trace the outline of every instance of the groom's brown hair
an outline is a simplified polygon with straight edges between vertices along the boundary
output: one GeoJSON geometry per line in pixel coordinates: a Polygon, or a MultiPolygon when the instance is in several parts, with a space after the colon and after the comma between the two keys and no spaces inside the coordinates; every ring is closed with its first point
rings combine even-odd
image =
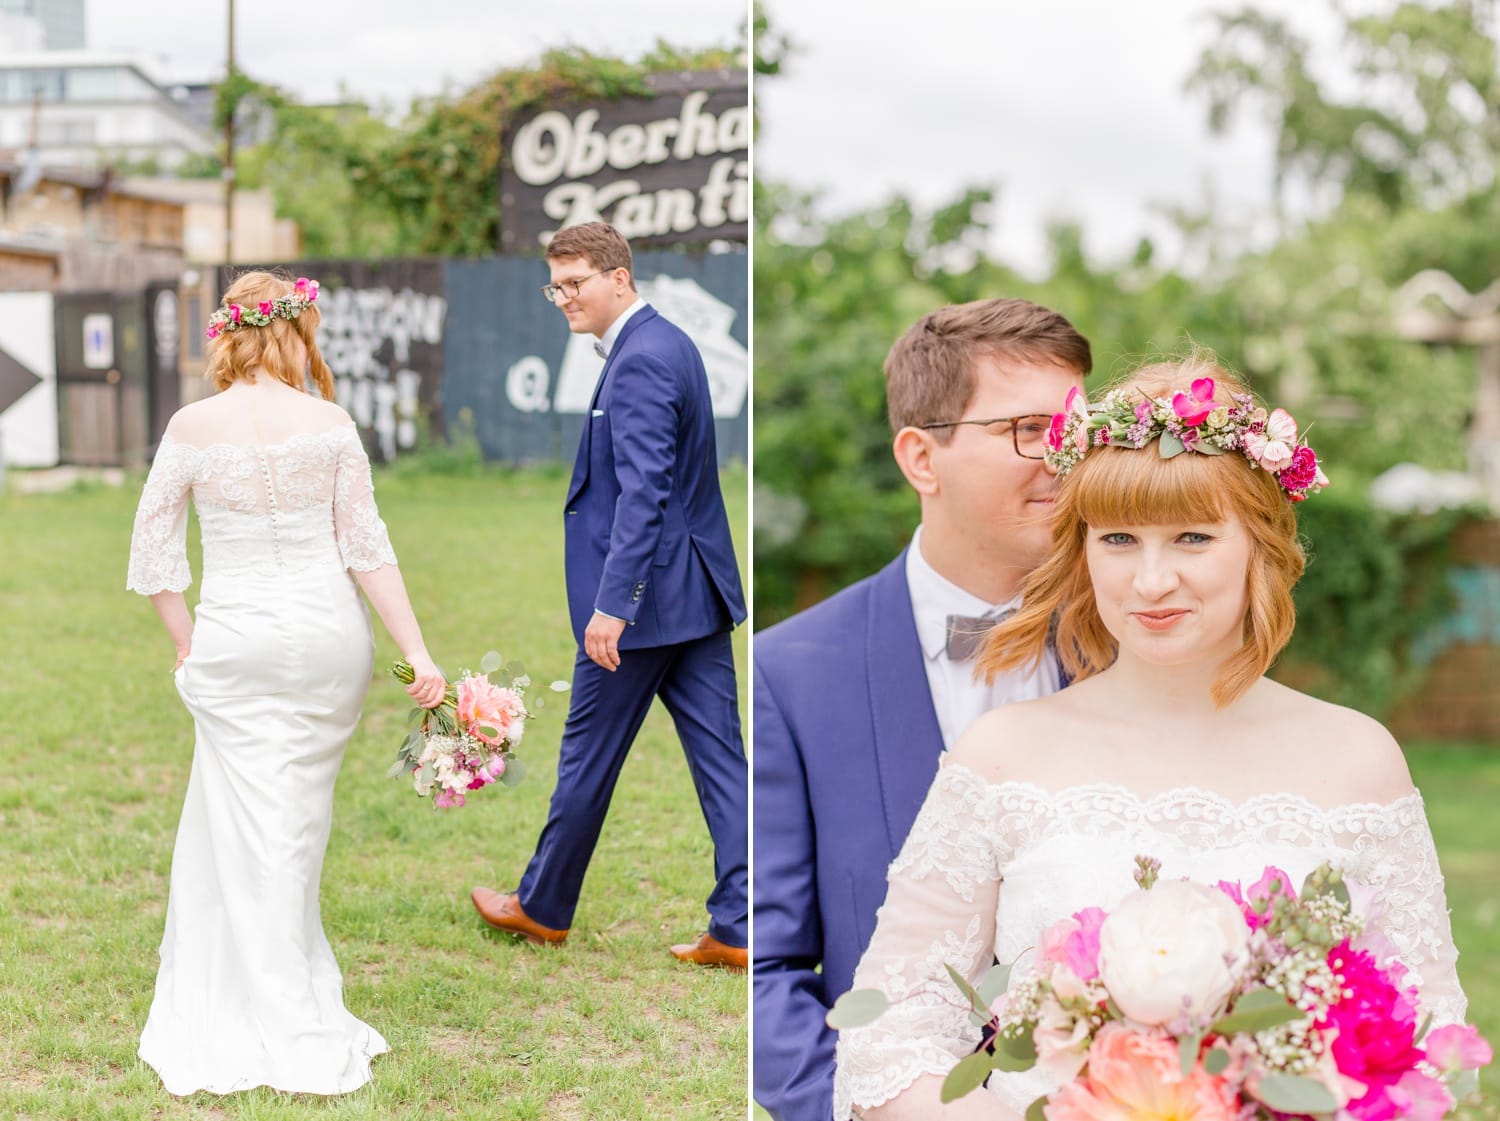
{"type": "Polygon", "coordinates": [[[590,262],[593,268],[600,271],[611,271],[622,267],[631,273],[631,287],[634,289],[633,260],[628,241],[612,224],[601,221],[593,221],[565,228],[557,232],[548,243],[544,256],[548,261],[571,258],[581,258],[590,262]]]}
{"type": "MultiPolygon", "coordinates": [[[[977,361],[982,359],[1056,365],[1086,376],[1092,368],[1091,345],[1062,314],[1020,298],[997,298],[941,307],[918,320],[892,347],[885,362],[888,414],[892,430],[958,420],[974,394],[977,361]]],[[[951,438],[953,429],[938,429],[933,436],[942,443],[951,438]]]]}

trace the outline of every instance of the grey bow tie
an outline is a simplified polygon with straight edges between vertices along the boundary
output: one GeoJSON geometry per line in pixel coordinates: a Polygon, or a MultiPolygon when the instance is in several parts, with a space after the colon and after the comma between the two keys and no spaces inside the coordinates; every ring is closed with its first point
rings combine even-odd
{"type": "Polygon", "coordinates": [[[602,359],[607,359],[608,353],[601,339],[595,339],[593,343],[594,352],[602,359]]]}
{"type": "Polygon", "coordinates": [[[947,635],[945,649],[946,656],[951,662],[962,663],[972,659],[993,628],[1013,615],[1016,609],[1009,608],[993,611],[982,616],[947,615],[947,635]]]}

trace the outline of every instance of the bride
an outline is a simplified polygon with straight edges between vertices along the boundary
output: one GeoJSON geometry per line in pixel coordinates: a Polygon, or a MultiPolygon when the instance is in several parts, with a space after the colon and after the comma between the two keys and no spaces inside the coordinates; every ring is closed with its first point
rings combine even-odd
{"type": "Polygon", "coordinates": [[[160,972],[138,1052],[172,1094],[225,1093],[261,1086],[321,1094],[349,1092],[370,1080],[370,1058],[389,1049],[380,1034],[344,1009],[340,973],[322,929],[318,901],[321,867],[330,829],[334,780],[370,683],[374,650],[363,590],[416,674],[407,693],[428,708],[442,700],[444,678],[428,656],[374,498],[369,464],[352,419],[333,402],[332,376],[315,343],[317,283],[256,271],[238,277],[209,321],[209,376],[219,393],[176,412],[168,425],[136,510],[127,587],[150,598],[178,652],[173,680],[196,725],[196,747],[174,850],[160,972]],[[190,494],[200,522],[204,568],[199,607],[190,615],[182,592],[192,583],[186,555],[187,505],[190,494]],[[309,373],[323,399],[306,392],[309,373]]]}
{"type": "Polygon", "coordinates": [[[1160,858],[1163,878],[1254,881],[1269,863],[1287,870],[1295,884],[1325,859],[1378,893],[1372,922],[1420,979],[1422,1008],[1438,1023],[1461,1022],[1465,1012],[1439,866],[1422,805],[1397,744],[1380,724],[1356,712],[1314,699],[1262,676],[1292,635],[1292,587],[1304,568],[1292,505],[1327,482],[1285,412],[1256,413],[1245,389],[1205,357],[1142,369],[1091,417],[1079,396],[1054,421],[1049,461],[1062,475],[1053,521],[1054,554],[1025,585],[1022,610],[993,633],[976,671],[990,674],[1035,660],[1054,626],[1060,659],[1075,684],[1048,698],[994,709],[974,723],[945,758],[904,848],[889,870],[889,892],[853,987],[882,989],[893,1007],[870,1026],[841,1033],[835,1090],[836,1118],[1019,1118],[1033,1100],[1058,1088],[1037,1071],[991,1074],[986,1092],[939,1104],[942,1077],[980,1041],[944,963],[977,981],[995,961],[1014,962],[1054,922],[1087,906],[1111,907],[1132,891],[1135,855],[1160,858]]]}

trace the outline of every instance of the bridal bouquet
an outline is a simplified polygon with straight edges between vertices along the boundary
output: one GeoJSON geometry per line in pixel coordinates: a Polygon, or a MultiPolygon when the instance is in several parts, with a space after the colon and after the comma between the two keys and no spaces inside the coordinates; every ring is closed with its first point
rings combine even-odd
{"type": "MultiPolygon", "coordinates": [[[[466,805],[466,793],[497,782],[512,786],[524,778],[524,767],[514,751],[523,738],[525,722],[535,716],[526,704],[525,691],[532,683],[518,666],[503,666],[500,656],[492,651],[485,654],[479,675],[465,669],[456,683],[448,683],[443,701],[433,708],[414,708],[410,715],[412,727],[400,747],[388,777],[399,777],[413,772],[416,794],[425,797],[436,787],[435,809],[466,805]]],[[[407,685],[415,678],[411,665],[403,660],[393,664],[392,674],[407,685]]],[[[553,682],[554,691],[568,688],[566,682],[553,682]]]]}
{"type": "MultiPolygon", "coordinates": [[[[1010,967],[996,966],[975,989],[949,967],[984,1030],[984,1046],[960,1061],[944,1082],[942,1100],[951,1101],[980,1086],[992,1071],[1043,1070],[1062,1088],[1032,1104],[1027,1121],[1080,1121],[1148,1116],[1225,1121],[1241,1118],[1337,1117],[1366,1121],[1438,1121],[1455,1105],[1454,1086],[1491,1060],[1491,1048],[1472,1026],[1417,1024],[1417,992],[1382,937],[1366,933],[1339,872],[1326,863],[1310,874],[1298,894],[1284,872],[1270,866],[1253,885],[1158,880],[1159,862],[1139,856],[1136,879],[1142,888],[1108,912],[1089,907],[1043,931],[1035,962],[1012,979],[1010,967]]],[[[878,991],[857,990],[840,999],[828,1019],[836,1027],[858,1026],[876,1018],[887,1004],[878,991]]]]}

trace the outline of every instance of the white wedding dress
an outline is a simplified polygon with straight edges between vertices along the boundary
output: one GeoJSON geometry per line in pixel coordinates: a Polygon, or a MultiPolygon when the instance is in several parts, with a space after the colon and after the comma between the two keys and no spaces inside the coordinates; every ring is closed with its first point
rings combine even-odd
{"type": "MultiPolygon", "coordinates": [[[[944,963],[976,982],[996,960],[1009,964],[1035,945],[1045,927],[1087,906],[1111,907],[1136,888],[1133,878],[1137,854],[1160,858],[1162,878],[1254,883],[1268,864],[1288,872],[1294,887],[1325,859],[1377,894],[1370,926],[1390,939],[1420,985],[1422,1008],[1437,1024],[1462,1022],[1465,1011],[1439,865],[1419,794],[1415,792],[1386,805],[1360,804],[1324,809],[1295,794],[1268,794],[1237,802],[1202,790],[1180,787],[1146,799],[1116,785],[1080,785],[1053,793],[1025,782],[989,782],[960,764],[942,766],[904,847],[889,869],[889,888],[872,941],[856,972],[853,988],[880,988],[894,1005],[872,1025],[840,1033],[835,1091],[835,1119],[887,1102],[924,1074],[944,1075],[981,1040],[944,963]]],[[[991,1074],[987,1090],[1016,1117],[1058,1085],[1035,1071],[991,1074]]]]}
{"type": "Polygon", "coordinates": [[[189,656],[174,677],[178,691],[194,719],[197,740],[173,857],[160,971],[138,1052],[172,1094],[227,1093],[259,1086],[321,1094],[347,1093],[369,1081],[371,1057],[389,1049],[380,1034],[345,1010],[339,969],[321,927],[318,896],[322,863],[330,830],[334,781],[371,680],[373,644],[368,614],[350,570],[366,571],[397,561],[373,499],[370,468],[356,429],[352,423],[259,447],[217,444],[199,448],[164,438],[142,494],[132,540],[128,587],[143,594],[184,590],[192,583],[186,555],[187,500],[191,493],[201,528],[204,572],[189,656]]]}

